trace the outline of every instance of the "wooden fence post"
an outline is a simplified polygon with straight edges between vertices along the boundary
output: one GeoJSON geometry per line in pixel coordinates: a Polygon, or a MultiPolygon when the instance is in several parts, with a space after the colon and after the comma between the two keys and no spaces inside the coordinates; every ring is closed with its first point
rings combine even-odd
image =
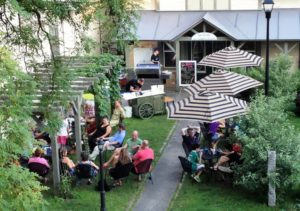
{"type": "MultiPolygon", "coordinates": [[[[274,183],[270,180],[269,179],[268,190],[268,206],[272,207],[276,206],[276,188],[274,183]]],[[[267,171],[268,175],[276,172],[276,151],[268,151],[268,167],[267,171]]]]}
{"type": "Polygon", "coordinates": [[[76,148],[76,153],[77,161],[79,162],[81,158],[80,157],[82,151],[81,134],[81,120],[80,122],[81,114],[81,104],[82,100],[81,96],[78,96],[76,99],[75,104],[76,108],[75,119],[75,130],[76,148]]]}
{"type": "Polygon", "coordinates": [[[60,183],[60,171],[59,158],[58,145],[57,140],[57,136],[53,134],[51,134],[51,142],[52,156],[52,160],[53,178],[53,183],[54,193],[56,194],[58,192],[58,188],[60,183]]]}

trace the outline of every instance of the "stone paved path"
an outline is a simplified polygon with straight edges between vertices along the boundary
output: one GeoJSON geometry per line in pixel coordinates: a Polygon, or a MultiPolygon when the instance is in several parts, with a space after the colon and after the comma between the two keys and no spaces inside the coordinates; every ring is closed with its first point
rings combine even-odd
{"type": "MultiPolygon", "coordinates": [[[[154,169],[152,173],[153,177],[154,185],[148,180],[144,189],[133,210],[136,211],[165,211],[168,207],[180,181],[182,170],[178,157],[180,155],[185,155],[181,144],[182,140],[180,133],[181,128],[185,127],[192,122],[184,121],[178,121],[175,129],[170,137],[170,139],[154,169]]],[[[177,101],[178,96],[174,95],[176,99],[177,101]]]]}

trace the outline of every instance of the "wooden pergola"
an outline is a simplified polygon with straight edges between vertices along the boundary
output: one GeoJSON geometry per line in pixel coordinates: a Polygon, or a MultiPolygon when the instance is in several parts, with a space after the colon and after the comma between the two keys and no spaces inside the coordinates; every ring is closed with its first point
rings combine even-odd
{"type": "MultiPolygon", "coordinates": [[[[82,137],[80,120],[81,114],[82,94],[97,82],[102,75],[113,67],[109,66],[102,66],[105,72],[89,77],[81,76],[82,74],[78,69],[88,65],[88,63],[83,64],[69,63],[67,70],[74,72],[75,77],[69,82],[71,90],[68,91],[69,96],[68,96],[74,112],[75,131],[76,149],[76,155],[77,161],[80,161],[80,155],[82,151],[82,147],[81,138],[82,137]],[[78,67],[71,67],[74,65],[78,65],[78,67]]],[[[53,88],[49,83],[51,80],[51,74],[52,76],[51,68],[38,68],[34,72],[30,74],[34,77],[42,78],[46,85],[37,89],[34,96],[33,105],[33,112],[40,112],[41,100],[44,94],[51,93],[53,88]]],[[[60,183],[60,165],[59,154],[58,150],[57,137],[56,133],[54,134],[50,134],[51,142],[52,154],[52,158],[53,180],[54,190],[57,190],[57,188],[60,183]]],[[[50,106],[56,112],[62,113],[63,109],[61,105],[60,107],[60,102],[53,102],[50,106]]]]}
{"type": "MultiPolygon", "coordinates": [[[[76,157],[79,162],[80,158],[80,155],[82,151],[81,134],[81,123],[80,125],[81,114],[82,94],[87,90],[91,88],[99,79],[104,74],[111,70],[112,66],[104,66],[98,67],[103,69],[102,73],[95,74],[90,77],[83,75],[87,75],[85,71],[79,71],[91,64],[91,61],[82,61],[78,60],[78,58],[74,58],[74,60],[62,61],[65,65],[67,71],[71,71],[74,76],[70,81],[66,82],[70,84],[70,89],[67,93],[68,95],[68,99],[72,106],[74,113],[75,130],[76,150],[76,157]]],[[[36,112],[41,113],[42,97],[46,94],[50,94],[56,87],[51,87],[51,77],[53,73],[50,66],[46,67],[42,65],[37,68],[31,73],[29,73],[32,77],[42,79],[43,82],[46,82],[42,86],[37,88],[34,94],[34,98],[32,102],[32,109],[33,113],[36,112]]],[[[51,141],[52,155],[53,181],[54,189],[56,192],[60,181],[60,164],[58,148],[57,139],[57,135],[57,133],[50,134],[51,141]]],[[[48,107],[54,111],[62,114],[63,108],[60,101],[52,102],[48,107]]],[[[0,96],[0,104],[6,100],[6,96],[0,96]]],[[[61,80],[65,80],[63,77],[61,80]]],[[[65,92],[62,89],[61,92],[65,92]]]]}

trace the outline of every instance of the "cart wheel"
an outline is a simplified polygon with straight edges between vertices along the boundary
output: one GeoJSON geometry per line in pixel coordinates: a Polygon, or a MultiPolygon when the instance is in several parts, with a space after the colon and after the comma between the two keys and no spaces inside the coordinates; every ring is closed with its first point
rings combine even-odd
{"type": "Polygon", "coordinates": [[[154,114],[154,109],[152,105],[148,103],[143,103],[145,104],[141,104],[139,107],[138,111],[140,118],[145,119],[151,118],[154,114]]]}

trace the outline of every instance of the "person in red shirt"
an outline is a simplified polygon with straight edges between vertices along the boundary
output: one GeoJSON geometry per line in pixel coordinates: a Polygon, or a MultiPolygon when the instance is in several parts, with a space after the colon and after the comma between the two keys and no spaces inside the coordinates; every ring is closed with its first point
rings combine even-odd
{"type": "Polygon", "coordinates": [[[147,140],[143,140],[142,144],[140,148],[137,153],[133,156],[132,161],[133,159],[134,169],[136,173],[138,173],[136,167],[138,164],[148,159],[150,159],[154,160],[154,151],[149,146],[149,141],[147,140]]]}
{"type": "Polygon", "coordinates": [[[219,166],[222,166],[227,163],[232,163],[241,164],[243,160],[241,159],[242,151],[242,147],[240,143],[234,143],[232,146],[232,150],[229,152],[222,152],[226,155],[221,156],[217,163],[215,164],[214,169],[215,170],[217,170],[219,166]]]}

